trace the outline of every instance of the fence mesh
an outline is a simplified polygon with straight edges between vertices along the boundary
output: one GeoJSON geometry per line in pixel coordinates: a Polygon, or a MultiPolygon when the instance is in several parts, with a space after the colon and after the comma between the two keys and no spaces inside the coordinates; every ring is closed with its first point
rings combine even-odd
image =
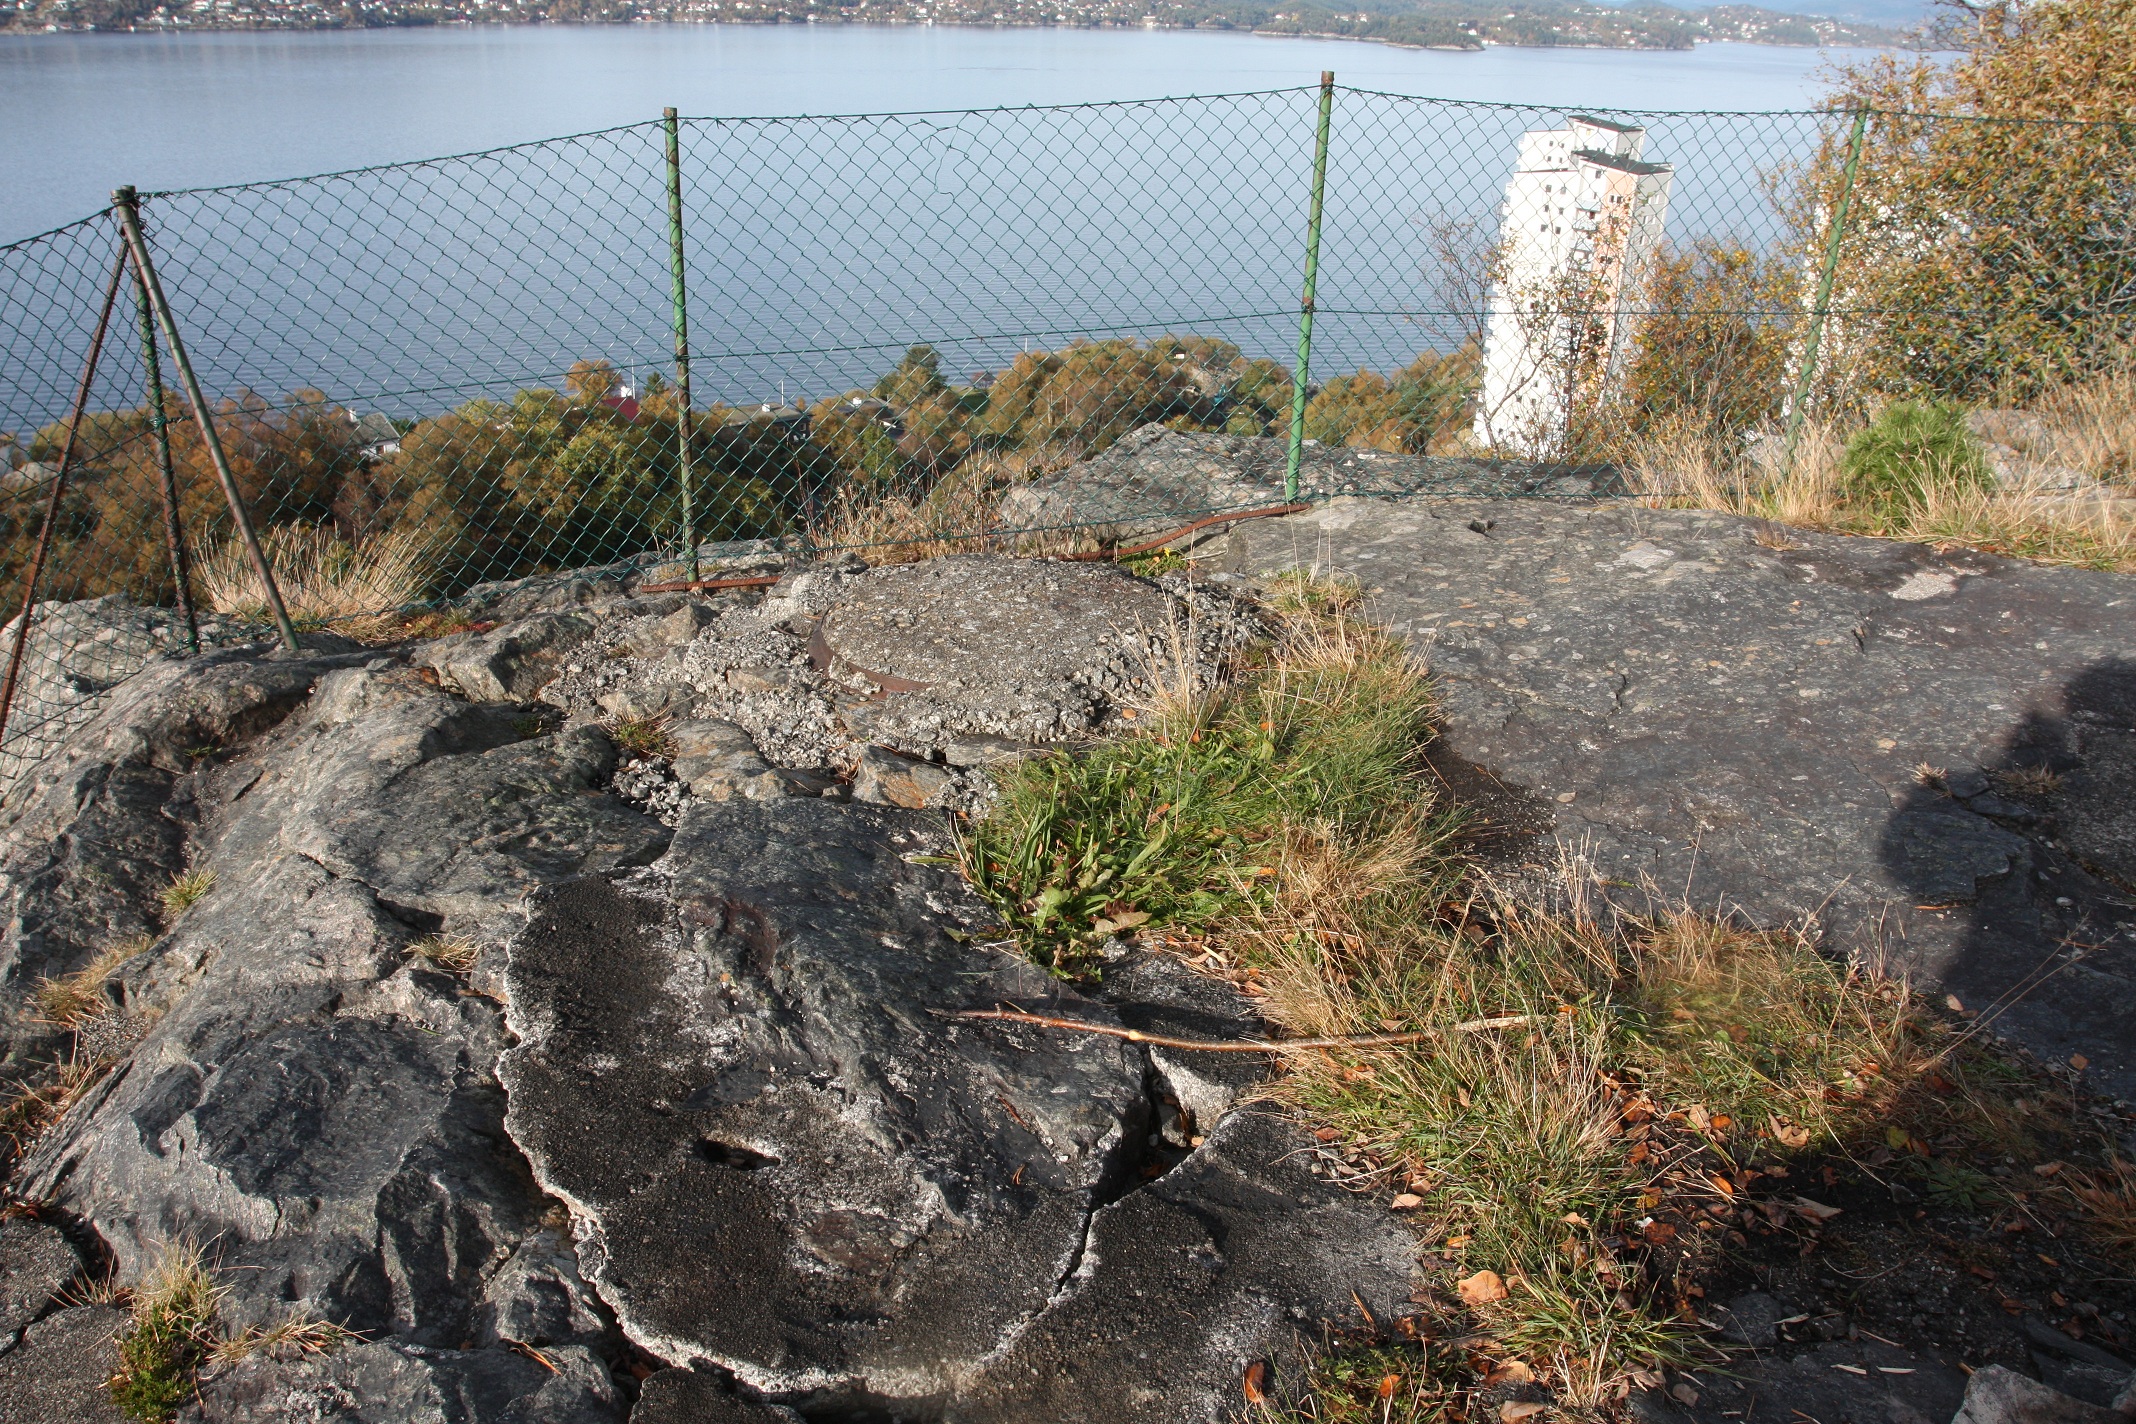
{"type": "MultiPolygon", "coordinates": [[[[251,518],[297,624],[315,626],[455,599],[499,581],[598,567],[656,582],[706,576],[752,550],[969,544],[1028,548],[1330,493],[1600,494],[1622,490],[1663,453],[1753,475],[1785,467],[1807,424],[1844,422],[1895,398],[2035,403],[2124,359],[2136,304],[2136,126],[2024,124],[1845,112],[1595,114],[1310,88],[1183,100],[884,116],[684,120],[656,122],[469,155],[271,183],[141,195],[146,242],[251,518]],[[1299,363],[1301,289],[1309,247],[1318,261],[1309,367],[1299,363]],[[1322,221],[1310,224],[1322,103],[1329,104],[1322,221]],[[677,281],[686,291],[689,400],[677,356],[677,281]]],[[[57,505],[58,457],[121,236],[109,212],[0,249],[0,571],[17,613],[49,509],[52,536],[0,755],[0,788],[148,659],[194,646],[179,604],[134,276],[127,272],[57,505]]],[[[160,336],[173,513],[205,642],[260,637],[265,597],[160,336]]]]}

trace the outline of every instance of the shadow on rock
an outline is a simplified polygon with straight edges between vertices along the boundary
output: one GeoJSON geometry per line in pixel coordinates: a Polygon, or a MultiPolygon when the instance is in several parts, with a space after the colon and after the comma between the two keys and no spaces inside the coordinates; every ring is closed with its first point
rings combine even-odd
{"type": "Polygon", "coordinates": [[[1892,812],[1879,849],[1887,871],[1913,902],[1898,929],[1929,928],[1942,916],[1967,919],[1954,947],[1936,962],[1911,965],[2049,1060],[2082,1059],[2093,1088],[2121,1097],[2136,1096],[2136,661],[2116,660],[2093,664],[2036,704],[1985,765],[1923,768],[1916,786],[1892,812]]]}

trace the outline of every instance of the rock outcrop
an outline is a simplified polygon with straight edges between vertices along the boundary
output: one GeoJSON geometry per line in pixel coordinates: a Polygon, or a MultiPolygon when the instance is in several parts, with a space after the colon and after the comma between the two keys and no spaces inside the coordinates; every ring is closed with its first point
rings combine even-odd
{"type": "MultiPolygon", "coordinates": [[[[1835,947],[1893,954],[1976,1009],[2025,984],[1997,1025],[2118,1091],[2134,1072],[2136,601],[2126,580],[1620,504],[1505,499],[1333,505],[1218,535],[1222,571],[1145,581],[1097,564],[966,559],[875,570],[852,558],[789,573],[769,592],[637,596],[607,577],[495,591],[492,623],[434,643],[381,651],[322,636],[291,657],[248,646],[161,660],[106,688],[0,809],[2,1075],[30,1081],[72,1054],[90,1070],[10,1178],[38,1220],[0,1222],[0,1412],[30,1420],[101,1419],[119,1314],[68,1291],[90,1277],[135,1281],[176,1242],[209,1249],[228,1330],[312,1315],[364,1337],[323,1356],[265,1352],[207,1371],[187,1421],[358,1421],[1130,1423],[1226,1418],[1249,1361],[1272,1361],[1279,1390],[1324,1328],[1409,1310],[1415,1246],[1397,1217],[1316,1177],[1299,1127],[1252,1104],[1255,1062],[944,1015],[1008,1001],[1105,1024],[1234,1037],[1261,1029],[1234,990],[1159,956],[1129,955],[1086,992],[1044,979],[1006,949],[955,873],[941,807],[976,803],[988,764],[1112,727],[1158,678],[1204,678],[1259,627],[1234,590],[1315,558],[1363,579],[1370,607],[1433,663],[1445,721],[1433,764],[1499,833],[1483,848],[1545,895],[1559,850],[1581,857],[1628,907],[1684,900],[1774,922],[1813,913],[1835,947]],[[39,980],[117,963],[72,1028],[22,1012],[39,980]]],[[[1891,1411],[1955,1408],[1957,1377],[1839,1341],[1788,1365],[1804,1391],[1870,1370],[1891,1411]]],[[[1728,1318],[1749,1339],[1772,1326],[1748,1298],[1728,1318]]]]}
{"type": "MultiPolygon", "coordinates": [[[[943,1009],[1040,1001],[1102,1020],[1255,1031],[1233,991],[1163,962],[1120,965],[1105,998],[1077,997],[1004,950],[950,868],[940,813],[890,803],[932,800],[969,765],[1111,720],[1162,638],[1192,673],[1254,627],[1228,597],[1141,582],[1109,567],[964,561],[947,574],[837,566],[794,575],[766,598],[596,600],[394,652],[321,641],[294,659],[247,650],[148,665],[10,799],[0,871],[11,909],[5,997],[19,1007],[39,978],[76,971],[115,942],[138,941],[98,992],[127,1033],[14,1173],[12,1191],[95,1249],[94,1273],[134,1282],[177,1242],[207,1248],[226,1331],[312,1316],[363,1337],[325,1355],[259,1354],[207,1372],[187,1420],[560,1421],[840,1418],[1171,1420],[1220,1417],[1251,1358],[1288,1366],[1323,1323],[1406,1308],[1414,1248],[1394,1217],[1313,1177],[1298,1128],[1240,1105],[1240,1063],[1194,1064],[1110,1039],[943,1020],[943,1009]],[[660,698],[669,755],[627,756],[611,701],[660,698]],[[195,903],[158,899],[180,870],[194,873],[195,903]],[[878,681],[923,668],[929,689],[887,693],[878,681]],[[884,805],[848,804],[870,776],[884,805]]],[[[106,1308],[68,1308],[52,1281],[81,1274],[50,1227],[0,1228],[1,1398],[11,1416],[100,1387],[121,1319],[106,1308]]],[[[19,1024],[10,1070],[28,1077],[92,1032],[19,1024]]]]}
{"type": "MultiPolygon", "coordinates": [[[[1078,526],[1097,538],[1165,530],[1214,512],[1245,510],[1283,504],[1288,450],[1285,441],[1260,437],[1183,432],[1152,424],[1132,431],[1097,456],[1008,491],[1000,507],[1003,528],[1039,530],[1078,526]]],[[[1613,466],[1412,455],[1306,442],[1301,455],[1297,496],[1310,502],[1345,496],[1444,496],[1578,498],[1624,493],[1623,478],[1613,466]]]]}

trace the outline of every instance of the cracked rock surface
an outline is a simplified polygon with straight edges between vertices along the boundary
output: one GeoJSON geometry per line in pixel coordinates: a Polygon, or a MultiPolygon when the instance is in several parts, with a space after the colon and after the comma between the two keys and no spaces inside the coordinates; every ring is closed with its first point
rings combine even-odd
{"type": "Polygon", "coordinates": [[[1221,1066],[1172,1077],[1120,1040],[942,1020],[938,1011],[1032,1001],[1103,1022],[1209,1022],[1212,1008],[1153,969],[1123,976],[1124,1004],[1086,1000],[1021,962],[961,943],[985,918],[940,865],[940,831],[925,817],[818,801],[692,807],[661,863],[630,876],[582,880],[548,895],[511,948],[507,990],[519,1042],[502,1060],[513,1132],[546,1189],[573,1204],[586,1270],[633,1340],[665,1359],[717,1366],[760,1395],[827,1419],[872,1406],[891,1416],[975,1422],[1221,1418],[1247,1359],[1289,1355],[1291,1339],[1355,1311],[1352,1290],[1383,1318],[1407,1298],[1415,1248],[1394,1217],[1316,1180],[1296,1159],[1306,1138],[1290,1123],[1230,1107],[1239,1086],[1221,1066]],[[1152,1151],[1183,1099],[1204,1103],[1200,1146],[1180,1155],[1152,1151]]]}
{"type": "MultiPolygon", "coordinates": [[[[13,820],[5,862],[18,964],[34,946],[39,966],[72,970],[94,944],[97,912],[112,929],[158,924],[154,893],[184,866],[213,875],[213,888],[122,966],[106,993],[148,1027],[20,1165],[9,1187],[95,1242],[121,1282],[137,1280],[171,1241],[211,1243],[229,1329],[307,1312],[390,1344],[390,1355],[326,1367],[265,1359],[249,1365],[236,1403],[205,1402],[206,1418],[508,1418],[514,1379],[551,1391],[549,1372],[511,1349],[614,1349],[613,1323],[550,1222],[563,1220],[503,1131],[504,1098],[493,1071],[505,1034],[499,1005],[408,951],[441,930],[487,947],[524,920],[518,904],[537,885],[657,858],[668,832],[597,785],[614,768],[614,749],[596,728],[525,738],[509,708],[465,702],[392,659],[359,653],[294,660],[226,657],[158,666],[76,744],[79,752],[13,820]],[[351,1397],[332,1370],[348,1368],[409,1404],[402,1413],[340,1415],[280,1400],[351,1397]],[[107,846],[143,848],[120,880],[53,865],[51,847],[108,854],[107,846]],[[416,1400],[491,1399],[470,1415],[416,1400]]],[[[598,1387],[550,1418],[620,1419],[604,1356],[585,1356],[598,1387]]]]}
{"type": "Polygon", "coordinates": [[[2096,1089],[2136,1097],[2136,651],[2136,580],[1888,541],[1823,535],[1720,514],[1534,500],[1460,500],[1403,504],[1348,499],[1300,516],[1235,525],[1226,556],[1230,568],[1259,575],[1315,558],[1364,582],[1368,612],[1407,637],[1432,665],[1450,761],[1482,770],[1469,791],[1510,830],[1544,832],[1540,846],[1509,837],[1507,854],[1547,865],[1558,846],[1587,857],[1617,898],[1731,908],[1767,924],[1813,915],[1834,947],[1895,961],[1976,1011],[2051,969],[1997,1024],[2053,1063],[2082,1054],[2096,1089]]]}
{"type": "Polygon", "coordinates": [[[1047,994],[1043,975],[1016,960],[980,958],[942,933],[979,922],[942,868],[909,866],[900,856],[941,849],[877,811],[817,802],[770,809],[746,802],[691,811],[657,871],[621,884],[585,879],[549,898],[512,948],[508,996],[520,1043],[503,1061],[512,1130],[544,1184],[582,1214],[586,1265],[634,1339],[668,1360],[713,1359],[762,1392],[785,1395],[850,1385],[905,1399],[944,1393],[1041,1307],[1079,1260],[1087,1215],[1136,1162],[1146,1132],[1140,1055],[1115,1039],[1063,1036],[1025,1043],[935,1018],[933,1011],[1047,994]]]}
{"type": "MultiPolygon", "coordinates": [[[[1292,1380],[1298,1343],[1363,1302],[1384,1318],[1410,1294],[1414,1247],[1393,1215],[1313,1177],[1311,1138],[1244,1105],[1256,1064],[1225,1055],[1153,1054],[1113,1039],[944,1020],[935,1011],[1011,1001],[1202,1034],[1260,1031],[1233,990],[1164,960],[1120,963],[1103,998],[1080,997],[985,942],[990,926],[947,865],[940,812],[847,802],[832,748],[861,753],[883,800],[932,801],[944,782],[1029,745],[975,716],[914,720],[928,740],[900,752],[855,730],[912,694],[848,687],[808,656],[816,627],[847,595],[895,582],[854,564],[793,575],[767,599],[596,599],[393,652],[317,636],[294,658],[237,648],[148,666],[105,692],[66,742],[11,788],[0,821],[5,1078],[27,1082],[84,1053],[98,1070],[8,1176],[39,1221],[0,1223],[0,1418],[105,1419],[118,1312],[68,1304],[67,1282],[139,1279],[174,1241],[207,1244],[229,1332],[308,1314],[365,1337],[322,1356],[264,1353],[207,1370],[186,1421],[562,1424],[841,1421],[1217,1420],[1235,1403],[1245,1362],[1267,1356],[1292,1380]],[[669,727],[674,756],[629,764],[594,711],[660,683],[718,673],[669,727]],[[72,973],[116,945],[125,956],[98,992],[104,1007],[73,1031],[21,1013],[41,978],[72,973]],[[827,739],[755,731],[741,707],[820,697],[827,739]],[[181,870],[209,887],[182,910],[158,902],[181,870]]],[[[1077,566],[980,564],[972,569],[1002,642],[1061,643],[1015,626],[1019,578],[1183,620],[1182,659],[1209,659],[1253,625],[1229,598],[1077,566]]],[[[1132,668],[1098,640],[1013,674],[1033,705],[1087,709],[1084,731],[1134,694],[1132,668]]],[[[958,606],[958,589],[915,586],[913,628],[958,606]]]]}

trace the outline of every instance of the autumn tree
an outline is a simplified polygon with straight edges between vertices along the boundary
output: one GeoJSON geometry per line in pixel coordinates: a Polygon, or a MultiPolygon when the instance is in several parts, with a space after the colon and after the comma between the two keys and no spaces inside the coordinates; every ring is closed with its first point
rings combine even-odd
{"type": "MultiPolygon", "coordinates": [[[[1998,0],[1960,10],[1948,33],[1962,52],[1954,64],[1886,56],[1839,70],[1829,107],[1869,113],[1835,285],[1832,396],[1917,395],[1961,400],[2026,399],[2126,358],[2136,312],[2136,0],[1998,0]]],[[[1851,125],[1835,122],[1796,194],[1796,218],[1813,253],[1840,201],[1851,125]]]]}
{"type": "Polygon", "coordinates": [[[1800,268],[1786,253],[1760,254],[1738,243],[1701,239],[1663,251],[1653,260],[1643,301],[1647,314],[1636,329],[1634,350],[1621,398],[1639,427],[1668,426],[1728,442],[1777,417],[1784,397],[1791,353],[1799,332],[1800,268]]]}

